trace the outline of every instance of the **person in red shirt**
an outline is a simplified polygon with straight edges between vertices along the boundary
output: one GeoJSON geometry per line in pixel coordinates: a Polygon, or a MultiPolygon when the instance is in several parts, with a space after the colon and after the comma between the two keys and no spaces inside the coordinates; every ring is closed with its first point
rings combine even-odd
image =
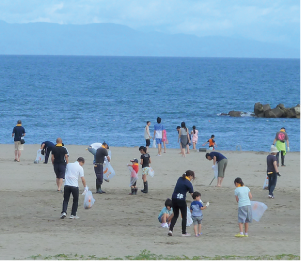
{"type": "Polygon", "coordinates": [[[137,195],[138,187],[137,189],[136,183],[138,179],[138,174],[139,168],[138,159],[135,158],[132,160],[129,161],[132,162],[132,165],[128,164],[127,165],[130,171],[131,177],[130,179],[131,193],[128,194],[131,195],[137,195]]]}

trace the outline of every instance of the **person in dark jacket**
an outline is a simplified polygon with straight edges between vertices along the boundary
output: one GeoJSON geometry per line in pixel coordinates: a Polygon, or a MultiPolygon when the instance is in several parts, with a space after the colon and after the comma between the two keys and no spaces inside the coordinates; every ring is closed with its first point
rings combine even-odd
{"type": "Polygon", "coordinates": [[[20,119],[19,121],[18,119],[17,124],[13,129],[12,134],[13,139],[14,137],[15,153],[15,157],[14,161],[17,162],[21,161],[20,160],[21,152],[24,148],[24,144],[20,142],[22,141],[21,140],[25,135],[25,130],[23,126],[22,128],[22,123],[20,119]]]}
{"type": "Polygon", "coordinates": [[[41,148],[39,149],[43,150],[41,152],[42,155],[45,155],[45,159],[44,164],[47,164],[48,162],[48,160],[50,153],[55,145],[55,144],[49,141],[45,141],[41,143],[41,148]]]}

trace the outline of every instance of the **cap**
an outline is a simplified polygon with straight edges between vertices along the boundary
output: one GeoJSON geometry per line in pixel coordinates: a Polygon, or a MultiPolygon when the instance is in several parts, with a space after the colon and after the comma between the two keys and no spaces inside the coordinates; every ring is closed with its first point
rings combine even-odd
{"type": "Polygon", "coordinates": [[[138,163],[138,159],[134,158],[135,159],[129,161],[133,162],[138,163]]]}
{"type": "Polygon", "coordinates": [[[107,145],[107,149],[109,149],[109,144],[108,143],[104,141],[102,144],[103,145],[107,145]]]}

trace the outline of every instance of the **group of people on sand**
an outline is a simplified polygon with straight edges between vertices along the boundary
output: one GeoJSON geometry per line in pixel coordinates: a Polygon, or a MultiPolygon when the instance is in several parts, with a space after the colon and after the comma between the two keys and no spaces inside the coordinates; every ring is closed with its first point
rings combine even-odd
{"type": "MultiPolygon", "coordinates": [[[[164,150],[163,152],[166,153],[166,144],[168,144],[167,134],[166,130],[164,126],[161,122],[161,117],[157,117],[157,122],[154,126],[154,133],[153,137],[150,133],[150,128],[151,122],[147,120],[144,130],[144,137],[146,141],[147,152],[150,145],[152,139],[158,148],[158,152],[157,156],[161,156],[162,150],[162,145],[164,150]]],[[[191,134],[186,126],[185,122],[181,122],[181,126],[177,126],[178,138],[178,142],[180,145],[180,154],[184,157],[191,152],[188,151],[192,142],[193,150],[196,150],[196,145],[198,141],[198,131],[194,125],[192,128],[191,134]]],[[[211,134],[211,138],[205,143],[201,146],[205,146],[209,142],[209,150],[213,150],[217,146],[214,140],[215,136],[211,134]]]]}

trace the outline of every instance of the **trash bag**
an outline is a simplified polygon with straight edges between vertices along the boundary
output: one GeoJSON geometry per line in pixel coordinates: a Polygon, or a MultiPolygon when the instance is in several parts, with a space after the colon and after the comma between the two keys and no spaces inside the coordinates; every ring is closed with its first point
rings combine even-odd
{"type": "Polygon", "coordinates": [[[45,156],[41,154],[42,150],[40,148],[37,152],[37,156],[34,162],[36,164],[40,162],[40,161],[44,161],[45,160],[45,156]]]}
{"type": "Polygon", "coordinates": [[[214,173],[214,177],[217,178],[218,178],[218,166],[217,162],[214,166],[213,164],[213,168],[212,166],[214,173]]]}
{"type": "Polygon", "coordinates": [[[86,209],[90,209],[93,205],[95,201],[95,199],[94,199],[91,191],[90,190],[85,194],[84,203],[84,208],[86,209]]]}
{"type": "Polygon", "coordinates": [[[256,201],[251,201],[252,215],[252,219],[253,219],[258,222],[259,222],[259,221],[266,210],[268,208],[264,203],[256,201]]]}
{"type": "Polygon", "coordinates": [[[264,182],[263,187],[263,189],[268,189],[269,180],[268,175],[267,175],[264,182]]]}
{"type": "Polygon", "coordinates": [[[156,140],[154,138],[152,146],[154,148],[156,148],[156,140]]]}
{"type": "Polygon", "coordinates": [[[149,168],[148,174],[152,177],[154,177],[154,173],[155,174],[153,169],[150,167],[149,168]]]}
{"type": "Polygon", "coordinates": [[[110,180],[114,175],[115,177],[115,172],[113,168],[110,163],[111,162],[105,161],[103,165],[103,176],[104,180],[110,180]]]}
{"type": "Polygon", "coordinates": [[[193,222],[191,215],[191,213],[189,207],[187,207],[187,217],[186,226],[191,226],[193,222]]]}
{"type": "Polygon", "coordinates": [[[136,181],[137,183],[138,177],[138,173],[131,167],[133,166],[127,166],[130,172],[130,187],[134,185],[135,183],[136,181]]]}

